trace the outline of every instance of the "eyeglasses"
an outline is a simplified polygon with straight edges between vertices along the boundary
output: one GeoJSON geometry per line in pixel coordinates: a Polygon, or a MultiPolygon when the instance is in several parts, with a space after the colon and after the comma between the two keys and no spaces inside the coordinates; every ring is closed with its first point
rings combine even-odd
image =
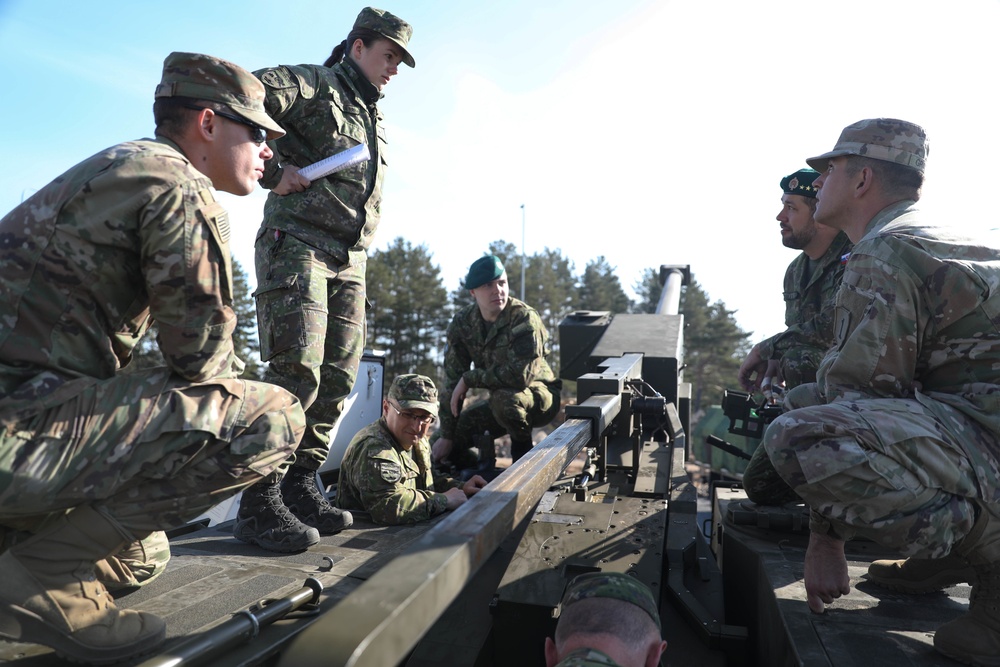
{"type": "Polygon", "coordinates": [[[402,411],[390,402],[386,401],[390,405],[397,415],[417,423],[422,426],[431,425],[436,422],[436,417],[432,415],[428,415],[424,417],[419,416],[413,412],[407,411],[402,411]]]}
{"type": "MultiPolygon", "coordinates": [[[[258,147],[267,140],[267,131],[260,126],[246,119],[230,113],[209,108],[215,114],[251,128],[251,139],[258,147]]],[[[193,105],[182,105],[184,108],[201,111],[209,107],[200,107],[193,105]]]]}

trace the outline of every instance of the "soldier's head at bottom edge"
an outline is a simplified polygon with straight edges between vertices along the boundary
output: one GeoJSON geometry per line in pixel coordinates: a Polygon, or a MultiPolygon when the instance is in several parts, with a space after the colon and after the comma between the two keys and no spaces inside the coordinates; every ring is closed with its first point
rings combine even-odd
{"type": "Polygon", "coordinates": [[[545,657],[547,666],[589,664],[586,659],[589,652],[598,651],[624,667],[652,667],[660,664],[660,659],[668,644],[662,639],[662,628],[656,600],[650,588],[634,576],[616,572],[592,572],[576,576],[567,586],[560,604],[560,614],[554,638],[546,638],[545,657]]]}
{"type": "Polygon", "coordinates": [[[155,89],[153,110],[157,137],[169,140],[176,144],[196,168],[211,180],[215,189],[242,196],[250,194],[264,174],[264,162],[274,156],[266,141],[284,136],[284,131],[264,110],[265,89],[259,80],[242,67],[216,57],[197,53],[174,52],[165,57],[161,80],[155,89]]]}
{"type": "Polygon", "coordinates": [[[427,435],[430,428],[436,421],[438,413],[438,392],[434,383],[429,377],[417,374],[404,374],[394,378],[387,396],[383,401],[382,411],[388,428],[401,448],[408,451],[427,435]]]}

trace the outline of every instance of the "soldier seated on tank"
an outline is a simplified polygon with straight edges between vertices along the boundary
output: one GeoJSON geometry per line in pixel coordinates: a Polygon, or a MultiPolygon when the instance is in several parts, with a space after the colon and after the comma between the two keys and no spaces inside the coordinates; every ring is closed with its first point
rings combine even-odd
{"type": "Polygon", "coordinates": [[[549,424],[559,412],[561,383],[547,362],[548,334],[537,311],[523,302],[508,296],[507,274],[499,258],[488,254],[471,265],[464,282],[475,302],[458,311],[448,328],[445,358],[446,388],[440,397],[440,437],[433,443],[433,460],[438,462],[448,459],[461,469],[479,466],[483,470],[491,467],[494,456],[493,439],[509,433],[511,441],[511,456],[515,462],[533,446],[532,429],[549,424]],[[463,407],[468,390],[477,388],[488,390],[489,397],[467,408],[463,407]]]}
{"type": "Polygon", "coordinates": [[[408,374],[395,377],[382,404],[382,416],[378,421],[360,430],[349,444],[342,461],[336,504],[343,509],[368,512],[375,523],[392,525],[418,522],[457,508],[488,483],[478,474],[462,484],[448,478],[434,476],[427,437],[430,426],[436,421],[438,410],[438,392],[432,380],[424,375],[408,374]]]}
{"type": "Polygon", "coordinates": [[[662,639],[661,623],[656,602],[650,589],[636,578],[618,572],[594,572],[576,576],[568,585],[561,602],[561,609],[554,638],[546,637],[545,650],[546,667],[656,667],[668,643],[662,639]]]}

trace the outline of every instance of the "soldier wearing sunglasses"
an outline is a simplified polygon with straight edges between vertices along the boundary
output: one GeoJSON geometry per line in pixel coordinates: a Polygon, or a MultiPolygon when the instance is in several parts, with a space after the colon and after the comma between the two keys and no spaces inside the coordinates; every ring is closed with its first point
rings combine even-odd
{"type": "Polygon", "coordinates": [[[245,196],[254,189],[272,152],[265,142],[285,133],[264,111],[264,87],[250,72],[216,57],[174,52],[166,58],[154,101],[155,138],[124,142],[90,156],[48,184],[0,220],[0,449],[0,637],[48,646],[74,663],[101,664],[124,660],[155,648],[165,637],[165,622],[154,614],[115,607],[105,584],[132,584],[163,569],[146,568],[125,554],[157,555],[163,565],[170,549],[149,550],[149,540],[185,523],[274,470],[296,447],[306,426],[301,404],[291,393],[272,385],[238,379],[245,366],[235,352],[229,218],[212,189],[245,196]],[[133,349],[155,320],[165,367],[130,369],[133,349]]]}

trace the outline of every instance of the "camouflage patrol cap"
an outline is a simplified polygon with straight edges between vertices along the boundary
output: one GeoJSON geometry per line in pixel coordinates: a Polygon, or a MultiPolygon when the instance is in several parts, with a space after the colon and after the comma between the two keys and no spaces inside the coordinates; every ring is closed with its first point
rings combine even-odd
{"type": "Polygon", "coordinates": [[[487,255],[475,261],[470,267],[464,282],[465,289],[475,289],[498,278],[503,274],[505,270],[501,261],[496,255],[487,255]]]}
{"type": "Polygon", "coordinates": [[[861,120],[844,128],[833,150],[823,154],[806,160],[809,166],[821,172],[825,171],[830,158],[847,155],[856,155],[891,162],[914,169],[923,174],[929,150],[925,131],[918,125],[902,120],[887,118],[861,120]]]}
{"type": "Polygon", "coordinates": [[[156,88],[155,98],[184,97],[224,104],[235,113],[248,121],[265,129],[269,139],[277,139],[286,133],[264,110],[265,90],[262,83],[250,72],[230,62],[206,55],[194,53],[172,52],[164,61],[161,81],[156,88]]]}
{"type": "Polygon", "coordinates": [[[656,602],[650,588],[637,579],[626,574],[614,572],[593,572],[576,576],[568,585],[563,596],[561,605],[564,609],[581,600],[593,598],[605,598],[616,599],[636,605],[648,614],[658,629],[662,630],[656,602]]]}
{"type": "Polygon", "coordinates": [[[411,67],[415,67],[415,62],[407,48],[408,42],[412,35],[413,29],[409,24],[387,11],[366,6],[359,14],[354,24],[355,29],[362,28],[371,30],[376,32],[393,42],[402,49],[402,61],[411,67]]]}
{"type": "Polygon", "coordinates": [[[388,397],[396,401],[402,409],[423,409],[436,417],[438,413],[438,392],[432,380],[426,376],[415,374],[406,374],[395,377],[389,390],[388,397]]]}
{"type": "Polygon", "coordinates": [[[813,187],[813,183],[819,175],[819,172],[808,168],[800,170],[781,179],[780,186],[785,194],[792,194],[812,198],[816,198],[816,188],[813,187]]]}

